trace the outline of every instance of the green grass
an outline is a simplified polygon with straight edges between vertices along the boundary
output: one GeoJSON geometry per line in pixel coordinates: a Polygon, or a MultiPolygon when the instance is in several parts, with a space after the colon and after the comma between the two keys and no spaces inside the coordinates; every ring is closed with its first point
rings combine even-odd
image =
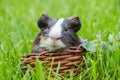
{"type": "MultiPolygon", "coordinates": [[[[46,78],[49,80],[53,80],[53,78],[43,74],[44,71],[41,65],[42,64],[37,64],[37,67],[41,67],[37,69],[39,70],[35,72],[30,69],[32,71],[31,76],[28,71],[24,76],[20,75],[22,74],[21,69],[21,57],[23,54],[30,53],[32,43],[39,30],[37,27],[37,21],[41,14],[46,13],[50,15],[55,18],[60,17],[69,17],[74,15],[78,15],[80,18],[82,25],[82,29],[77,33],[80,37],[89,39],[91,42],[91,40],[95,40],[97,34],[101,34],[102,36],[102,41],[106,42],[107,47],[106,51],[104,51],[99,48],[97,48],[97,52],[95,53],[88,52],[86,53],[85,62],[86,66],[83,72],[76,78],[72,77],[73,73],[71,73],[71,77],[69,79],[65,77],[64,76],[64,80],[85,80],[83,79],[92,80],[120,80],[120,1],[118,0],[0,0],[0,80],[28,80],[32,77],[33,80],[43,80],[46,78]],[[112,34],[114,39],[112,43],[108,41],[108,37],[111,33],[112,34]]],[[[61,80],[61,78],[56,75],[55,79],[61,80]]]]}

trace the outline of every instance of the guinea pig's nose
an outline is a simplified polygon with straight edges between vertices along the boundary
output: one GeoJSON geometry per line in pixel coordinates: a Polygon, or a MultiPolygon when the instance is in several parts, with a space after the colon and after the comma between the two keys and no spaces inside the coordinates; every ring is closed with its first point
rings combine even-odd
{"type": "Polygon", "coordinates": [[[56,41],[60,39],[60,37],[51,37],[52,40],[56,41]]]}

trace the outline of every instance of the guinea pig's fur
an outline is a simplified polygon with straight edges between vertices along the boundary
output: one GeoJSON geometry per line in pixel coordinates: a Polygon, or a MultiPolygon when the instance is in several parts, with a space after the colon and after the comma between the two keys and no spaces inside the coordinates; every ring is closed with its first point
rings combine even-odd
{"type": "Polygon", "coordinates": [[[79,19],[79,17],[75,16],[74,16],[70,18],[58,18],[54,19],[46,14],[44,14],[39,18],[38,23],[38,27],[39,27],[41,31],[40,32],[37,36],[33,44],[32,51],[30,52],[35,53],[41,52],[45,50],[53,50],[53,51],[61,48],[73,46],[77,46],[80,45],[80,40],[76,33],[77,32],[79,31],[81,27],[81,23],[79,19]]]}

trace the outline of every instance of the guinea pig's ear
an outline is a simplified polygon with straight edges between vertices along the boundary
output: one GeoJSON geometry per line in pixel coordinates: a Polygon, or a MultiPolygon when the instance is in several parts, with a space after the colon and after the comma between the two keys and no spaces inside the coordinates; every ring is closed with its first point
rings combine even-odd
{"type": "Polygon", "coordinates": [[[41,14],[43,15],[39,18],[38,23],[38,27],[42,30],[46,29],[50,23],[50,21],[52,18],[46,14],[41,14]]]}
{"type": "Polygon", "coordinates": [[[79,31],[81,27],[81,23],[79,17],[78,16],[74,16],[70,19],[70,23],[72,27],[72,28],[75,32],[79,31]]]}

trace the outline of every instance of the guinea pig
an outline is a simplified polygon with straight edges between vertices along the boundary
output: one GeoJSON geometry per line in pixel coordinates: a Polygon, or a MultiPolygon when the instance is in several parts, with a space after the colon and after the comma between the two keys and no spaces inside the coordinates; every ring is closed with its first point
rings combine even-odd
{"type": "Polygon", "coordinates": [[[78,16],[74,16],[69,18],[57,18],[55,19],[51,17],[46,14],[41,14],[43,15],[39,18],[38,22],[38,26],[40,29],[41,30],[37,36],[34,42],[32,47],[32,51],[30,52],[34,53],[38,53],[41,52],[45,50],[51,50],[56,51],[54,50],[60,49],[66,47],[75,46],[79,46],[80,44],[80,40],[77,34],[75,33],[79,31],[81,27],[81,23],[79,18],[78,16]]]}

